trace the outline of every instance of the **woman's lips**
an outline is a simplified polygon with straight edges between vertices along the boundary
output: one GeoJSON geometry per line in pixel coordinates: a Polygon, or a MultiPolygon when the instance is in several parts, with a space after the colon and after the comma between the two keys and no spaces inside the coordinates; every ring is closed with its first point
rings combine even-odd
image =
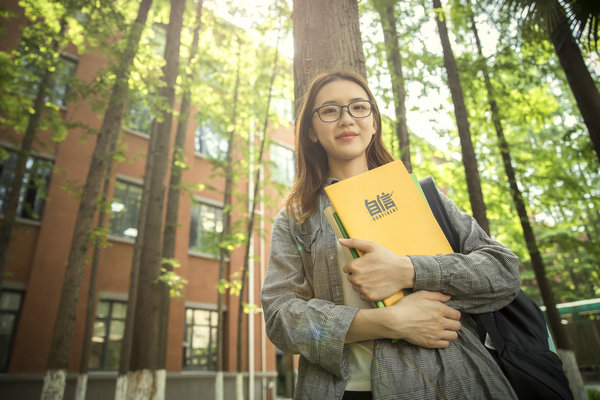
{"type": "Polygon", "coordinates": [[[358,136],[358,134],[354,132],[344,132],[335,139],[337,139],[345,141],[349,141],[358,136]]]}

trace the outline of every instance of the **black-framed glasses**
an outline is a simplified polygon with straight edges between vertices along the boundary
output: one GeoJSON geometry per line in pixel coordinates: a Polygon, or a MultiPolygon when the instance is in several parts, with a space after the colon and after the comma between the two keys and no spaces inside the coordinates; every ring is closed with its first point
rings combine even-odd
{"type": "Polygon", "coordinates": [[[351,117],[359,119],[368,117],[372,113],[373,103],[369,100],[356,100],[344,105],[330,104],[319,107],[314,110],[313,113],[317,113],[322,122],[336,122],[341,118],[344,107],[346,108],[351,117]]]}

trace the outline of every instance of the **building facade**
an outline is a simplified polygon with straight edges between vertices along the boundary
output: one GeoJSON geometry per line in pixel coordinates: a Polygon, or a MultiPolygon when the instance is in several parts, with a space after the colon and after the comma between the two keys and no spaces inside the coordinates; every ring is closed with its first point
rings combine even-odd
{"type": "MultiPolygon", "coordinates": [[[[71,128],[63,141],[55,141],[51,130],[40,130],[27,166],[20,198],[17,223],[9,250],[0,302],[0,392],[5,399],[39,398],[48,357],[79,201],[77,194],[85,180],[96,138],[77,128],[71,128]]],[[[181,297],[171,299],[166,362],[167,376],[167,399],[212,398],[214,393],[217,323],[217,290],[219,262],[215,245],[222,228],[224,179],[216,174],[211,159],[221,157],[227,144],[208,123],[199,124],[190,117],[184,154],[188,167],[181,179],[195,190],[180,197],[175,257],[180,265],[176,272],[187,281],[181,297]]],[[[108,231],[107,246],[100,249],[94,326],[89,364],[88,399],[106,399],[114,388],[125,322],[133,249],[136,236],[151,116],[130,104],[124,120],[120,141],[124,157],[113,165],[108,194],[110,209],[105,221],[108,231]]],[[[264,169],[262,185],[276,201],[258,206],[245,303],[258,305],[256,311],[243,320],[243,372],[245,391],[251,399],[275,398],[277,381],[276,350],[266,337],[259,295],[268,255],[271,220],[281,206],[281,194],[272,189],[272,182],[288,186],[294,177],[292,124],[278,127],[268,132],[272,142],[266,152],[272,166],[264,169]]],[[[72,339],[65,398],[72,398],[82,355],[91,261],[85,267],[72,339]]],[[[233,398],[235,393],[238,296],[225,295],[225,398],[233,398]]],[[[57,78],[52,90],[51,101],[60,107],[61,118],[100,130],[101,116],[85,101],[67,104],[63,101],[69,86],[57,78]]],[[[73,74],[79,79],[90,82],[106,61],[96,52],[78,55],[72,45],[62,52],[58,76],[73,74]]],[[[14,173],[14,167],[22,136],[3,126],[0,131],[0,199],[2,207],[14,173]]],[[[22,16],[2,21],[9,34],[0,51],[19,50],[21,43],[20,33],[27,20],[22,16]]],[[[228,277],[243,269],[245,249],[240,246],[231,253],[228,277]]],[[[251,173],[236,188],[247,207],[254,184],[251,173]]],[[[22,15],[15,2],[3,2],[2,6],[22,15]]],[[[178,123],[173,119],[172,140],[178,123]]],[[[258,134],[249,141],[258,142],[258,134]]],[[[232,218],[242,218],[238,211],[232,218]]],[[[92,260],[93,248],[87,254],[92,260]]]]}

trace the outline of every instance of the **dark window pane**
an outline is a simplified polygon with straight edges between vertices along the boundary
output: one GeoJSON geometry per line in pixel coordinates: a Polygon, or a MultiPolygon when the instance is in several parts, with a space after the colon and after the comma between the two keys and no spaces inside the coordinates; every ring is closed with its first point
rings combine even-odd
{"type": "Polygon", "coordinates": [[[20,312],[23,293],[9,290],[3,290],[0,296],[0,371],[4,372],[7,370],[18,321],[20,312]]]}
{"type": "MultiPolygon", "coordinates": [[[[17,216],[23,218],[35,220],[40,220],[42,216],[50,180],[53,165],[51,161],[35,156],[30,156],[26,162],[26,169],[19,194],[19,201],[17,211],[17,216]]],[[[4,160],[0,160],[0,211],[4,213],[5,202],[14,178],[17,160],[18,155],[16,151],[5,149],[9,156],[4,160]]]]}

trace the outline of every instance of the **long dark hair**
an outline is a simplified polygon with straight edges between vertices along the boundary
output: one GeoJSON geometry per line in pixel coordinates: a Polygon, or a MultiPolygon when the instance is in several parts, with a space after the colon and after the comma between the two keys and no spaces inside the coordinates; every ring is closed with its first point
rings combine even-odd
{"type": "Polygon", "coordinates": [[[367,163],[369,170],[390,162],[393,158],[384,145],[382,139],[381,116],[373,95],[364,79],[356,73],[347,71],[338,71],[320,74],[312,80],[302,98],[295,126],[296,142],[296,177],[286,202],[286,212],[301,224],[317,211],[317,196],[326,179],[329,168],[327,155],[321,144],[310,140],[310,133],[313,128],[312,124],[314,104],[316,96],[323,87],[332,81],[343,80],[354,82],[364,89],[373,104],[373,116],[376,127],[376,132],[366,150],[367,163]]]}

